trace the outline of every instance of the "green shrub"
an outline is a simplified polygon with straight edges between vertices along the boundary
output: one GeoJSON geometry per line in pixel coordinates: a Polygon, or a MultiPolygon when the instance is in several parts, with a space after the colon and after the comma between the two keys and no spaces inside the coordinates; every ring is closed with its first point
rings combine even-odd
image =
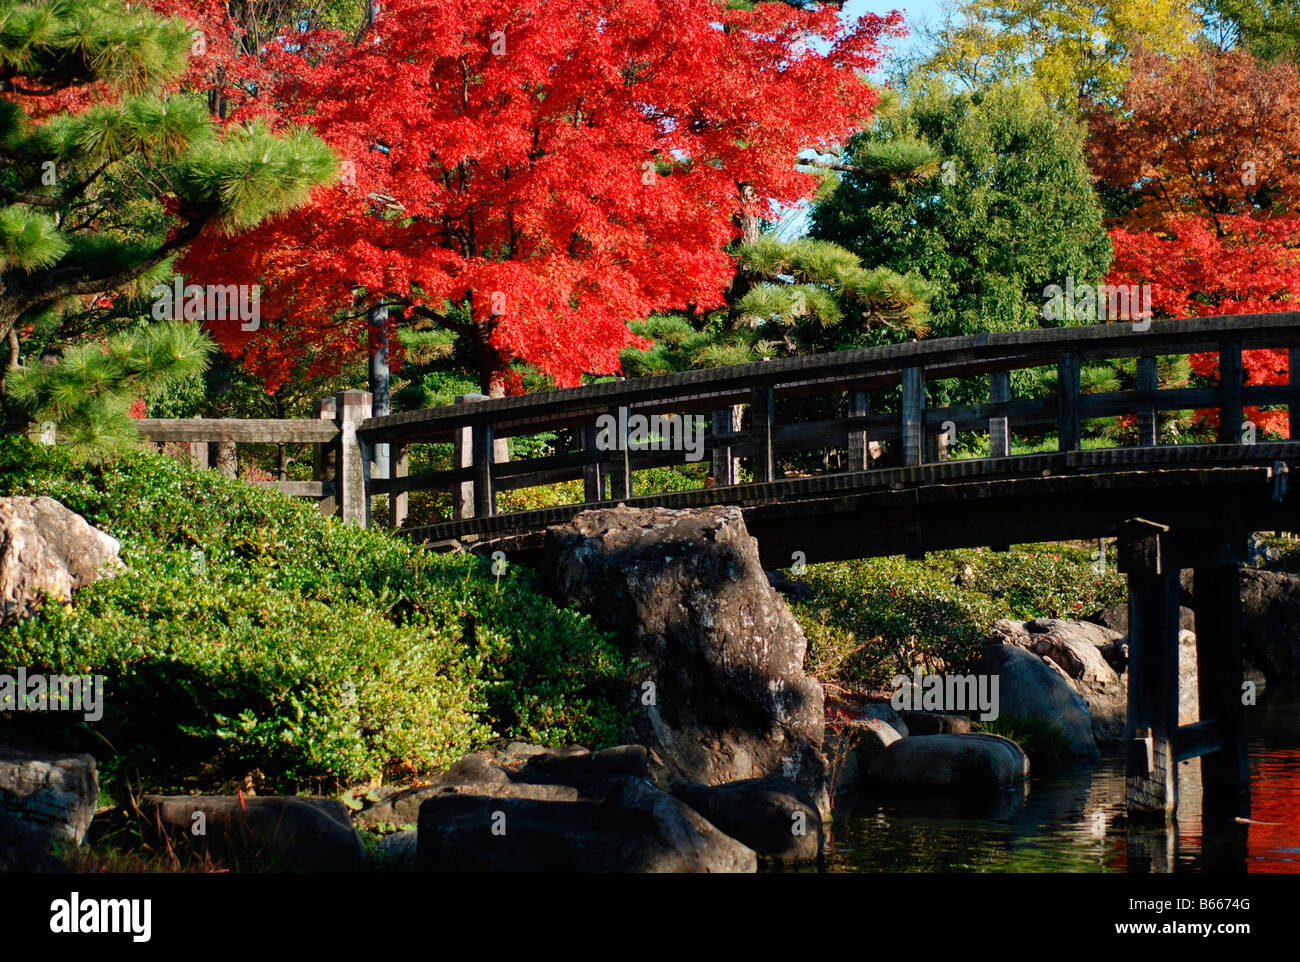
{"type": "Polygon", "coordinates": [[[1037,770],[1055,771],[1064,766],[1069,757],[1069,739],[1057,721],[1038,718],[1003,716],[993,720],[975,722],[979,731],[1001,736],[1017,743],[1031,760],[1031,775],[1037,770]]]}
{"type": "MultiPolygon", "coordinates": [[[[613,645],[587,619],[547,602],[526,571],[511,569],[497,579],[482,558],[433,555],[386,534],[322,519],[314,507],[152,454],[133,453],[102,462],[80,461],[65,450],[0,439],[0,495],[49,495],[120,540],[128,573],[84,588],[69,608],[48,603],[38,616],[0,634],[0,664],[47,673],[98,673],[106,676],[104,718],[82,724],[80,749],[94,752],[110,777],[121,771],[153,788],[216,787],[254,772],[273,791],[399,776],[439,768],[496,737],[606,745],[616,741],[622,725],[615,698],[624,667],[613,645]]],[[[5,721],[19,737],[70,748],[67,712],[13,712],[5,721]]]]}
{"type": "Polygon", "coordinates": [[[805,576],[815,593],[813,601],[792,606],[809,640],[809,667],[828,685],[852,691],[883,690],[895,674],[910,674],[917,666],[932,671],[965,672],[979,654],[993,622],[1003,617],[1024,620],[1049,617],[1080,618],[1124,600],[1125,588],[1110,556],[1101,574],[1095,570],[1094,547],[1060,544],[1019,546],[1005,554],[984,549],[933,552],[917,562],[895,557],[810,566],[805,576]]]}

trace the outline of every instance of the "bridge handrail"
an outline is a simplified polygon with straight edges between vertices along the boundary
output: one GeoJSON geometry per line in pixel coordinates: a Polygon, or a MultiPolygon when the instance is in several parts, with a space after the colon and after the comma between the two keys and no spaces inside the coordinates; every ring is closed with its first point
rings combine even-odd
{"type": "Polygon", "coordinates": [[[823,389],[859,381],[863,387],[897,383],[907,368],[923,368],[929,380],[1054,364],[1063,351],[1075,352],[1081,360],[1214,351],[1225,339],[1237,342],[1246,350],[1258,347],[1300,347],[1300,311],[1154,321],[1145,326],[1132,322],[989,333],[910,342],[818,355],[797,357],[594,384],[543,393],[481,400],[476,403],[411,411],[365,420],[357,430],[370,443],[452,440],[455,428],[493,422],[498,437],[548,430],[544,422],[561,414],[579,414],[623,405],[649,411],[658,406],[666,410],[706,409],[758,385],[790,389],[823,389]]]}

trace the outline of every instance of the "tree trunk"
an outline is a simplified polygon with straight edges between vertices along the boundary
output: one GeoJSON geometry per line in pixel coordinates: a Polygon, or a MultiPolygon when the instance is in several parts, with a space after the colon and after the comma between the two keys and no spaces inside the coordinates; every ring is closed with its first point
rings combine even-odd
{"type": "MultiPolygon", "coordinates": [[[[733,330],[736,326],[741,313],[736,305],[762,278],[753,272],[746,269],[738,263],[727,297],[728,309],[728,327],[733,330]]],[[[756,242],[761,235],[761,216],[743,209],[735,219],[740,231],[740,241],[742,245],[756,242]]],[[[748,207],[758,201],[753,186],[746,184],[739,184],[739,189],[742,202],[748,207]]]]}

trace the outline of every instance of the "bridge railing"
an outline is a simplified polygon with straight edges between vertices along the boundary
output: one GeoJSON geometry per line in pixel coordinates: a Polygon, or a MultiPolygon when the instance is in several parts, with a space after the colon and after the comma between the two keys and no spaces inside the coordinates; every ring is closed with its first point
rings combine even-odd
{"type": "MultiPolygon", "coordinates": [[[[406,515],[405,497],[416,490],[450,492],[456,520],[495,514],[500,492],[564,481],[583,480],[583,504],[631,497],[634,473],[655,467],[688,463],[686,451],[614,443],[599,429],[639,415],[698,416],[710,422],[702,444],[712,485],[738,484],[737,462],[747,458],[754,482],[775,480],[777,454],[833,448],[843,452],[842,470],[869,470],[872,442],[896,442],[904,467],[926,462],[926,439],[941,431],[980,431],[990,436],[990,457],[1009,457],[1014,430],[1056,428],[1062,452],[1081,449],[1083,423],[1092,418],[1135,415],[1139,445],[1156,445],[1159,412],[1192,409],[1218,409],[1220,441],[1239,441],[1246,407],[1300,404],[1300,380],[1274,385],[1244,385],[1242,351],[1261,349],[1287,350],[1293,363],[1300,348],[1300,313],[1216,317],[981,334],[603,383],[533,395],[491,399],[467,395],[454,405],[365,419],[355,427],[364,460],[374,444],[392,446],[392,477],[365,482],[363,499],[385,494],[393,498],[392,524],[400,527],[406,515]],[[1198,353],[1219,355],[1218,384],[1200,388],[1159,389],[1157,358],[1198,353]],[[1083,394],[1080,370],[1087,361],[1137,358],[1135,390],[1083,394]],[[577,441],[575,450],[519,460],[497,460],[500,439],[570,429],[577,441]],[[928,381],[975,377],[988,379],[988,402],[926,409],[925,386],[928,381]],[[777,400],[818,397],[842,397],[845,416],[779,424],[777,400]],[[1055,366],[1058,392],[1052,398],[1016,398],[1011,394],[1011,371],[1055,366]],[[407,475],[411,444],[453,444],[453,468],[407,475]],[[902,387],[897,413],[871,413],[871,393],[902,387]]],[[[1291,417],[1291,437],[1297,437],[1300,421],[1291,417]]],[[[671,420],[658,426],[671,432],[671,420]]]]}

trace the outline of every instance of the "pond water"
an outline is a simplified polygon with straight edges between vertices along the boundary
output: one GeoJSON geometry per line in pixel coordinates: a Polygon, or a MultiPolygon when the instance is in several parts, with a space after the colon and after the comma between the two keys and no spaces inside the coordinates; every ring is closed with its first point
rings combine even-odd
{"type": "Polygon", "coordinates": [[[1263,689],[1257,706],[1247,709],[1252,782],[1249,811],[1204,809],[1201,798],[1199,760],[1181,763],[1178,816],[1166,825],[1131,821],[1125,818],[1124,757],[1116,753],[1052,776],[1033,777],[1020,789],[984,799],[927,798],[892,799],[863,792],[840,796],[828,846],[828,867],[841,872],[1300,872],[1300,690],[1263,689]],[[1245,813],[1254,825],[1236,820],[1245,813]]]}

